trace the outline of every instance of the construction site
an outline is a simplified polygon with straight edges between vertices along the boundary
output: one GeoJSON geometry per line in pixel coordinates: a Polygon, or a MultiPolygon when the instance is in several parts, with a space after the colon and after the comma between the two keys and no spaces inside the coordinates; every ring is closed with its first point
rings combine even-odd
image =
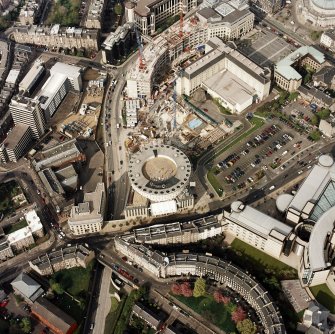
{"type": "Polygon", "coordinates": [[[142,144],[154,139],[160,138],[166,143],[177,146],[190,156],[196,156],[209,146],[225,138],[241,125],[240,121],[229,122],[214,104],[211,112],[213,117],[207,112],[199,108],[185,97],[177,95],[175,89],[176,80],[183,69],[203,56],[208,33],[208,24],[201,23],[195,15],[184,20],[181,13],[180,21],[169,28],[159,36],[154,38],[144,37],[147,44],[144,48],[138,35],[137,41],[139,48],[139,56],[136,62],[127,75],[127,82],[124,114],[129,115],[126,107],[127,101],[141,101],[136,111],[136,127],[127,140],[125,145],[129,152],[136,152],[142,144]]]}

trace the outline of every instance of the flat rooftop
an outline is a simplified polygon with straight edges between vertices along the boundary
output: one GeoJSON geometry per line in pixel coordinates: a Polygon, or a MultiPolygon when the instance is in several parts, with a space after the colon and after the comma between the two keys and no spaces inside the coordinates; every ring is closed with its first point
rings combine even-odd
{"type": "Polygon", "coordinates": [[[39,62],[35,62],[24,78],[22,80],[19,85],[19,88],[25,90],[27,90],[37,77],[40,76],[44,69],[43,65],[39,62]]]}
{"type": "Polygon", "coordinates": [[[29,126],[24,124],[18,123],[13,127],[11,132],[9,133],[7,137],[4,141],[4,144],[7,149],[14,149],[18,144],[27,131],[31,131],[29,130],[29,126]]]}
{"type": "Polygon", "coordinates": [[[229,214],[225,213],[225,217],[235,222],[244,226],[248,229],[253,231],[254,233],[262,236],[267,238],[270,234],[272,230],[274,230],[286,236],[289,235],[293,228],[255,209],[250,206],[246,205],[239,201],[231,203],[231,213],[229,214]]]}
{"type": "Polygon", "coordinates": [[[242,105],[249,100],[252,99],[256,92],[253,88],[244,82],[238,77],[230,72],[226,70],[218,73],[213,76],[204,82],[203,84],[211,90],[218,94],[225,100],[231,104],[235,106],[238,104],[242,105]]]}
{"type": "Polygon", "coordinates": [[[59,73],[60,74],[66,75],[66,77],[77,77],[79,74],[80,76],[81,68],[81,67],[76,66],[67,64],[65,63],[58,62],[50,69],[50,73],[53,74],[59,73]]]}

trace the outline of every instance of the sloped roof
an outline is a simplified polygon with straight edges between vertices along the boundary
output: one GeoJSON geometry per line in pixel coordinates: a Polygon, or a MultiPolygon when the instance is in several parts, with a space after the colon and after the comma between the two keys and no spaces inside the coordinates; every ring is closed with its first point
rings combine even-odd
{"type": "Polygon", "coordinates": [[[40,284],[38,283],[28,275],[26,273],[22,272],[11,282],[11,285],[21,294],[27,298],[32,300],[32,301],[38,298],[43,292],[43,291],[40,284]]]}
{"type": "Polygon", "coordinates": [[[61,310],[53,304],[46,299],[41,297],[32,305],[31,310],[34,313],[39,316],[43,319],[45,319],[56,328],[60,330],[63,333],[67,333],[72,326],[76,324],[76,321],[66,313],[61,310]]]}

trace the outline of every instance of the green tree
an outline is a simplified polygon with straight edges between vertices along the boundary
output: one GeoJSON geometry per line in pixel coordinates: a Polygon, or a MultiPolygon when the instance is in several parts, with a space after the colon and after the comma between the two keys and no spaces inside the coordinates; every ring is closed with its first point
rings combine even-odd
{"type": "Polygon", "coordinates": [[[318,115],[316,115],[314,114],[311,118],[311,123],[312,125],[317,126],[319,125],[319,120],[320,122],[318,115]]]}
{"type": "Polygon", "coordinates": [[[24,334],[25,333],[30,333],[31,331],[31,323],[30,318],[26,317],[22,318],[22,319],[20,323],[20,326],[24,334]]]}
{"type": "Polygon", "coordinates": [[[122,5],[119,3],[117,3],[114,7],[114,11],[116,15],[121,15],[122,13],[122,5]]]}
{"type": "Polygon", "coordinates": [[[317,114],[319,118],[323,120],[327,119],[330,115],[331,112],[330,111],[328,108],[322,108],[317,114]]]}
{"type": "Polygon", "coordinates": [[[53,282],[49,284],[51,285],[50,286],[52,290],[56,293],[61,295],[62,294],[64,293],[64,289],[62,285],[59,283],[53,280],[49,280],[53,282]]]}
{"type": "Polygon", "coordinates": [[[255,324],[249,319],[245,319],[245,320],[238,322],[236,326],[237,330],[242,334],[255,334],[257,330],[257,328],[255,324]]]}
{"type": "Polygon", "coordinates": [[[316,131],[311,132],[309,136],[311,140],[316,141],[320,140],[321,134],[319,130],[314,130],[316,131]]]}
{"type": "Polygon", "coordinates": [[[299,95],[299,93],[297,92],[291,92],[289,95],[288,99],[291,101],[295,100],[299,95]]]}
{"type": "Polygon", "coordinates": [[[314,41],[318,40],[322,33],[323,32],[318,31],[314,31],[312,32],[311,32],[310,36],[313,41],[314,41]]]}
{"type": "Polygon", "coordinates": [[[206,280],[201,277],[199,277],[196,281],[194,286],[193,295],[194,297],[198,297],[203,296],[206,294],[206,280]]]}

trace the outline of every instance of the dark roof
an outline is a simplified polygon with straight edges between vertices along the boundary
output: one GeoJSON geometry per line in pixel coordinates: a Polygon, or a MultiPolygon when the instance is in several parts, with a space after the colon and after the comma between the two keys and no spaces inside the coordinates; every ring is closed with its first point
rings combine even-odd
{"type": "Polygon", "coordinates": [[[35,302],[31,307],[31,311],[42,318],[45,319],[56,328],[57,328],[65,334],[76,322],[74,319],[46,299],[41,297],[35,301],[35,302]]]}
{"type": "Polygon", "coordinates": [[[158,315],[154,313],[149,309],[140,303],[136,303],[133,307],[133,313],[134,313],[139,317],[146,321],[149,324],[155,328],[158,328],[162,321],[162,320],[158,315]]]}
{"type": "Polygon", "coordinates": [[[331,66],[326,66],[322,68],[313,75],[313,80],[316,81],[320,81],[326,84],[327,85],[331,85],[333,79],[335,75],[335,67],[331,66]]]}
{"type": "Polygon", "coordinates": [[[309,88],[305,86],[300,86],[298,89],[299,92],[306,95],[306,96],[310,96],[319,101],[323,102],[324,104],[329,106],[333,104],[334,103],[334,99],[327,95],[323,92],[313,87],[311,88],[309,88]]]}
{"type": "Polygon", "coordinates": [[[206,8],[200,9],[197,13],[197,14],[205,18],[206,19],[208,19],[212,17],[216,17],[219,18],[220,16],[215,10],[209,7],[204,7],[206,8]]]}
{"type": "Polygon", "coordinates": [[[235,10],[226,16],[224,17],[224,21],[230,23],[230,24],[234,24],[235,22],[240,20],[241,18],[250,14],[250,11],[247,9],[245,9],[241,11],[237,10],[235,10]]]}
{"type": "MultiPolygon", "coordinates": [[[[223,51],[221,54],[216,57],[212,59],[206,64],[204,66],[200,66],[197,70],[193,71],[189,76],[186,72],[182,72],[184,76],[185,76],[189,79],[191,79],[195,77],[218,62],[226,57],[226,55],[223,51]]],[[[211,51],[210,52],[206,54],[202,57],[197,60],[198,61],[202,58],[206,57],[211,51]]]]}

